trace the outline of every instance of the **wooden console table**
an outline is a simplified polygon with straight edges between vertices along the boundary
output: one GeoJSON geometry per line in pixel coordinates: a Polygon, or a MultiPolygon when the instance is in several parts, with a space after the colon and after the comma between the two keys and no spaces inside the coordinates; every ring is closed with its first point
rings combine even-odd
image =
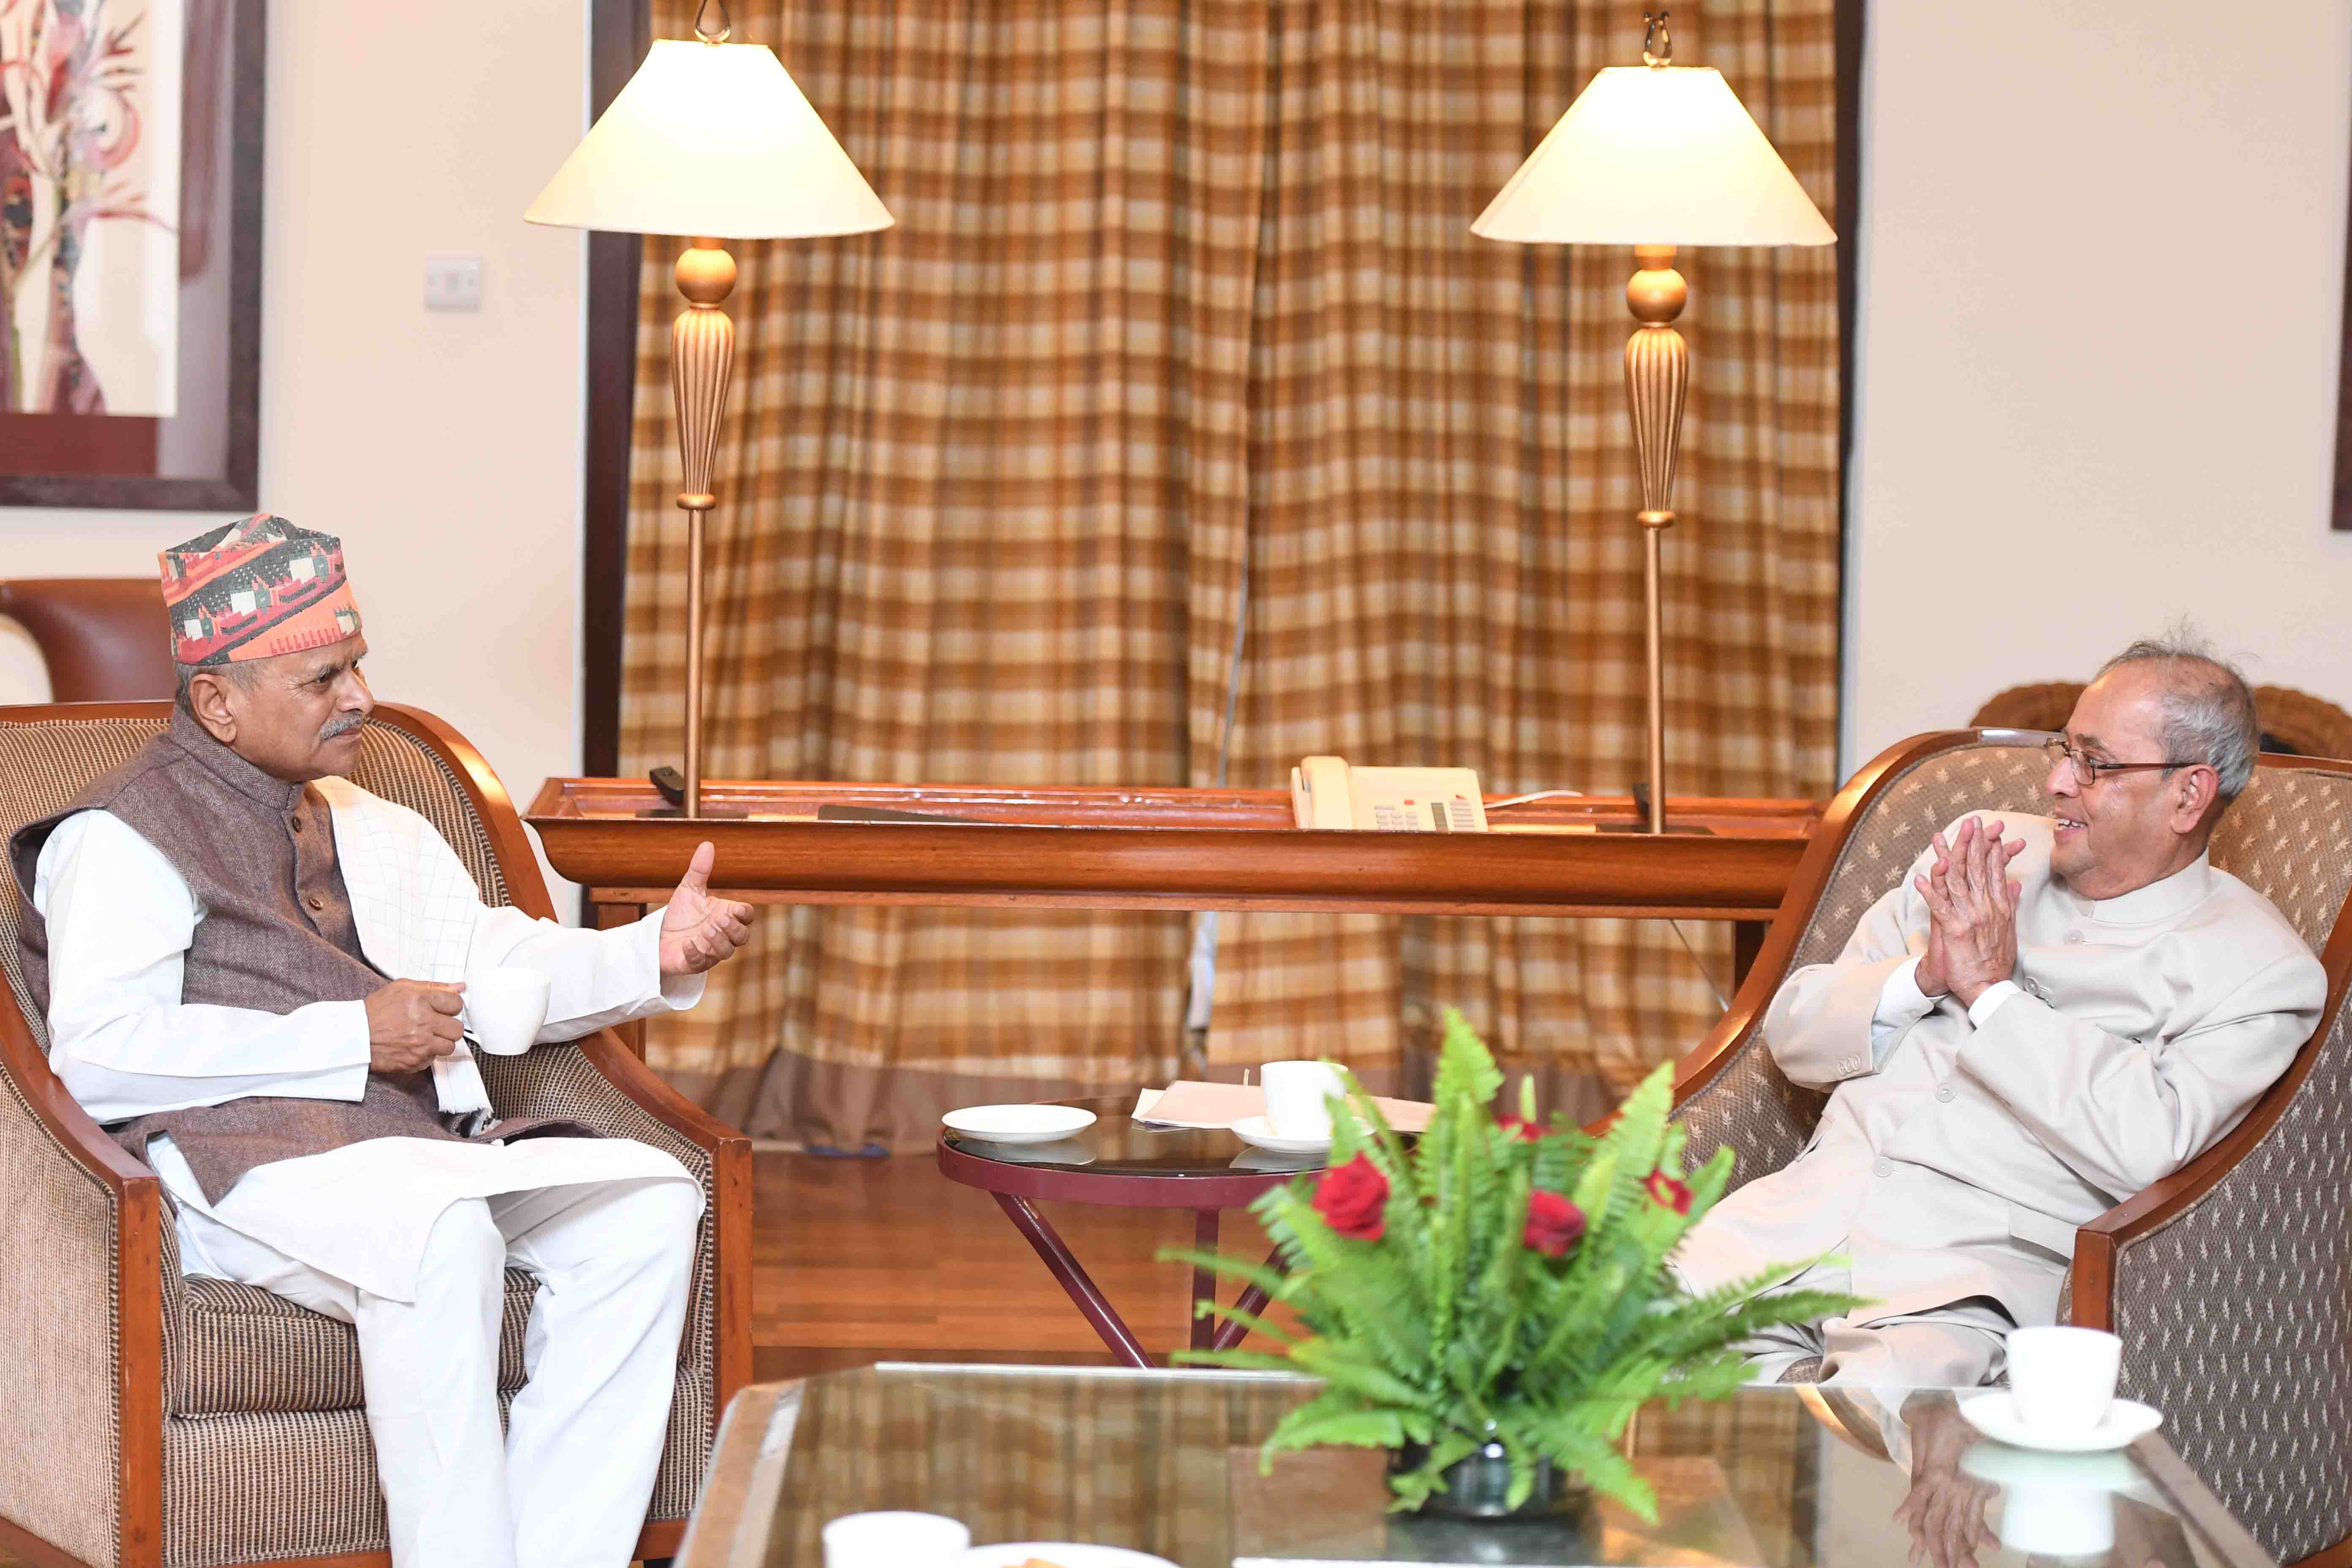
{"type": "Polygon", "coordinates": [[[1287,792],[1275,790],[993,787],[772,782],[705,782],[705,810],[724,814],[692,820],[646,816],[663,802],[648,782],[560,777],[547,781],[527,815],[556,871],[584,885],[593,924],[621,924],[665,900],[699,841],[715,843],[718,890],[751,903],[947,905],[1695,919],[1735,921],[1736,968],[1744,975],[1822,809],[1815,802],[1669,798],[1668,823],[1707,831],[1648,837],[1627,796],[1563,797],[1494,810],[1487,834],[1329,832],[1296,829],[1287,792]],[[877,810],[961,820],[838,820],[877,810]]]}

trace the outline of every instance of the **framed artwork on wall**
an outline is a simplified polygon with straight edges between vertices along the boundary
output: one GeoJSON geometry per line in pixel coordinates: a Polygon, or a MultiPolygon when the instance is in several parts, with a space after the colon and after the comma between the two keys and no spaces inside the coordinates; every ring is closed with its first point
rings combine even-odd
{"type": "Polygon", "coordinates": [[[265,0],[0,0],[0,505],[247,510],[257,503],[265,0]]]}

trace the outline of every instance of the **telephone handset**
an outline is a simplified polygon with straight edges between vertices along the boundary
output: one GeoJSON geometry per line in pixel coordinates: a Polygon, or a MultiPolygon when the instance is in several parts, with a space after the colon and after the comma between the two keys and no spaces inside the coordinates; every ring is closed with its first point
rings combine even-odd
{"type": "Polygon", "coordinates": [[[1475,769],[1455,768],[1353,767],[1337,756],[1310,756],[1292,770],[1292,792],[1296,826],[1313,829],[1461,832],[1488,829],[1479,782],[1475,769]]]}

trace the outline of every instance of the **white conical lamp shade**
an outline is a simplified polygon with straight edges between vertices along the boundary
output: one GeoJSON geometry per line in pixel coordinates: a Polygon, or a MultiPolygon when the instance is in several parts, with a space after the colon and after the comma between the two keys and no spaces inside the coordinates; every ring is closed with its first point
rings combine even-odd
{"type": "Polygon", "coordinates": [[[529,222],[582,228],[733,239],[780,238],[860,233],[889,226],[894,221],[770,48],[763,46],[662,39],[525,214],[529,222]]]}
{"type": "Polygon", "coordinates": [[[1811,246],[1834,243],[1833,232],[1721,76],[1714,68],[1642,66],[1603,68],[1472,225],[1473,233],[1496,240],[1658,246],[1811,246]]]}

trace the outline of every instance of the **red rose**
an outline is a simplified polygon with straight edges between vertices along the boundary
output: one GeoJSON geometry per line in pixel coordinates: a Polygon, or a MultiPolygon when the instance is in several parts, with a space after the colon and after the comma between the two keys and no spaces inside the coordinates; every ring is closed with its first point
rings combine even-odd
{"type": "Polygon", "coordinates": [[[1553,1258],[1562,1257],[1580,1237],[1586,1227],[1586,1215],[1576,1205],[1559,1194],[1538,1189],[1531,1193],[1523,1238],[1526,1247],[1553,1258]]]}
{"type": "Polygon", "coordinates": [[[1527,1142],[1539,1142],[1546,1134],[1544,1128],[1538,1123],[1506,1115],[1497,1121],[1497,1127],[1509,1137],[1527,1142]]]}
{"type": "Polygon", "coordinates": [[[1325,1171],[1318,1181],[1312,1205],[1337,1234],[1357,1239],[1375,1240],[1384,1233],[1384,1208],[1389,1194],[1389,1181],[1365,1155],[1360,1154],[1346,1164],[1325,1171]]]}
{"type": "Polygon", "coordinates": [[[1694,1194],[1686,1184],[1667,1175],[1662,1171],[1654,1171],[1646,1180],[1645,1186],[1650,1197],[1661,1205],[1673,1208],[1677,1215],[1688,1215],[1692,1205],[1694,1194]]]}

